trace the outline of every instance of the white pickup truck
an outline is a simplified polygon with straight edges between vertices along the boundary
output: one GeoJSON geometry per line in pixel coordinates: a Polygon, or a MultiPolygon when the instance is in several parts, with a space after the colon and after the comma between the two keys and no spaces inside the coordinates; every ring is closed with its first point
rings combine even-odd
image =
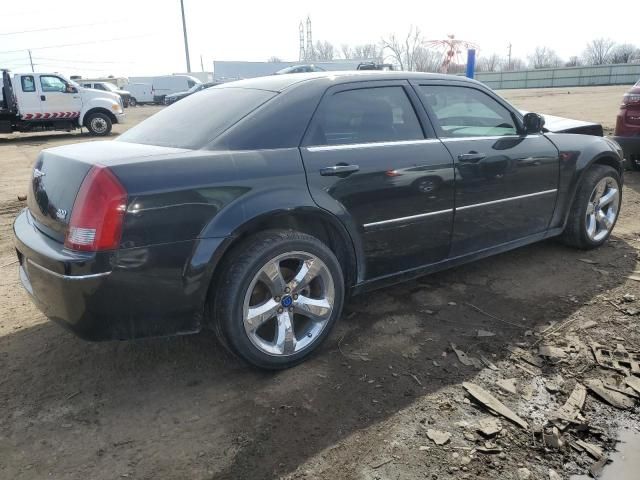
{"type": "Polygon", "coordinates": [[[12,74],[6,70],[2,70],[2,82],[0,92],[0,133],[29,132],[52,130],[63,130],[68,131],[85,126],[91,134],[101,136],[109,135],[114,123],[121,123],[125,117],[121,98],[117,94],[105,91],[86,89],[58,74],[52,73],[18,73],[12,74]]]}

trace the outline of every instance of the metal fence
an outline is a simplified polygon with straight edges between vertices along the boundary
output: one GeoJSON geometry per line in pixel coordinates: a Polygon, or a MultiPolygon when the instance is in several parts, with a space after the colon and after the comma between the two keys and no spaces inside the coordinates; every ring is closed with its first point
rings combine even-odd
{"type": "Polygon", "coordinates": [[[507,72],[477,72],[475,78],[493,89],[537,88],[552,87],[566,87],[600,85],[630,85],[636,83],[640,78],[640,64],[618,64],[597,66],[541,69],[507,72]]]}

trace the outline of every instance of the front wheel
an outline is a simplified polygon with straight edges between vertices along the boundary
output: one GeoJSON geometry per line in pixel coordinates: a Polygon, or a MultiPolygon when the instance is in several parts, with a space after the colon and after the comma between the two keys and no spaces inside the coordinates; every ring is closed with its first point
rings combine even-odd
{"type": "Polygon", "coordinates": [[[344,281],[340,264],[330,249],[315,237],[295,231],[274,230],[261,233],[248,239],[232,251],[221,266],[222,272],[209,303],[210,312],[216,332],[222,343],[243,359],[255,366],[267,369],[281,369],[293,366],[301,362],[320,346],[341,314],[344,297],[344,281]]]}
{"type": "Polygon", "coordinates": [[[570,246],[583,249],[590,249],[598,247],[605,243],[611,234],[617,220],[621,203],[621,181],[619,172],[610,166],[602,165],[593,165],[585,174],[584,179],[578,189],[562,237],[564,243],[570,246]]]}
{"type": "Polygon", "coordinates": [[[86,127],[92,135],[99,136],[106,136],[111,132],[112,128],[112,122],[108,115],[101,113],[92,113],[86,117],[84,123],[86,127]]]}
{"type": "Polygon", "coordinates": [[[137,105],[137,101],[134,97],[130,97],[128,103],[130,107],[136,107],[137,105]]]}

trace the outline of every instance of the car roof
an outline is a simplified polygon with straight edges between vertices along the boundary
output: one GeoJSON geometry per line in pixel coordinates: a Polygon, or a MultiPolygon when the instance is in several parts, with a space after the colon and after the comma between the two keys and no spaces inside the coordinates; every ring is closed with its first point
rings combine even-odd
{"type": "Polygon", "coordinates": [[[315,72],[284,74],[259,77],[224,83],[212,88],[251,88],[267,90],[277,92],[281,92],[294,85],[305,83],[332,82],[336,84],[357,81],[392,80],[443,80],[474,83],[478,82],[463,76],[418,72],[396,71],[328,71],[324,72],[315,72]]]}

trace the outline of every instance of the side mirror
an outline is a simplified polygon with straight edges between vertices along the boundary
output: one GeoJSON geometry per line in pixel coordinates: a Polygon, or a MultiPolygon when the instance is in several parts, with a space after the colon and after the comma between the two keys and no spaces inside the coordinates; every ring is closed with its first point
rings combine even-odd
{"type": "Polygon", "coordinates": [[[77,88],[71,85],[67,85],[66,89],[66,93],[78,93],[78,92],[77,88]]]}
{"type": "Polygon", "coordinates": [[[538,114],[532,112],[525,114],[523,120],[525,132],[527,134],[536,133],[540,133],[543,129],[545,122],[544,117],[538,114]]]}

